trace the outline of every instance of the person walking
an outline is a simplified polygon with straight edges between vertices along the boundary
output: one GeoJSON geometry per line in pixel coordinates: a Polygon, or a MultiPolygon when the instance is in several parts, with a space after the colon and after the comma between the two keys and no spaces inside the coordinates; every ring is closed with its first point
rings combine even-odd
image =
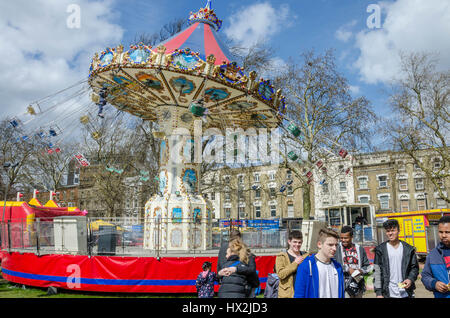
{"type": "Polygon", "coordinates": [[[345,298],[361,298],[366,290],[364,278],[364,275],[370,274],[372,267],[368,259],[367,254],[363,246],[353,243],[353,229],[349,226],[345,226],[341,228],[340,237],[340,241],[336,253],[336,260],[342,265],[343,269],[346,289],[345,290],[345,298]]]}
{"type": "Polygon", "coordinates": [[[330,229],[320,229],[317,244],[319,252],[308,257],[298,266],[294,290],[294,298],[344,298],[344,277],[342,267],[334,258],[337,249],[339,237],[338,233],[330,229]]]}
{"type": "Polygon", "coordinates": [[[275,263],[275,271],[279,278],[278,291],[278,298],[294,298],[294,285],[296,278],[297,270],[298,266],[302,263],[306,256],[300,251],[303,241],[303,237],[302,232],[295,230],[289,233],[288,240],[288,244],[289,248],[286,252],[282,252],[277,255],[275,263]]]}
{"type": "Polygon", "coordinates": [[[422,272],[422,278],[421,280],[427,290],[432,291],[434,294],[435,298],[450,298],[450,216],[444,216],[439,220],[438,227],[438,232],[440,243],[428,254],[426,261],[425,266],[422,272]]]}
{"type": "Polygon", "coordinates": [[[205,262],[202,266],[202,270],[203,270],[198,276],[196,282],[196,286],[199,298],[213,298],[214,296],[214,284],[217,280],[217,276],[216,273],[211,271],[213,265],[209,262],[205,262]]]}
{"type": "Polygon", "coordinates": [[[419,268],[417,258],[414,247],[403,241],[399,240],[400,227],[398,221],[394,219],[390,219],[383,223],[383,225],[388,241],[382,243],[375,248],[374,270],[374,288],[377,298],[414,298],[415,283],[419,273],[419,268]]]}
{"type": "Polygon", "coordinates": [[[218,273],[219,278],[221,278],[221,283],[218,294],[218,298],[248,298],[251,290],[249,288],[251,284],[248,275],[243,273],[249,272],[248,265],[251,253],[247,246],[239,239],[235,239],[229,243],[226,255],[226,261],[223,265],[223,267],[218,273]]]}

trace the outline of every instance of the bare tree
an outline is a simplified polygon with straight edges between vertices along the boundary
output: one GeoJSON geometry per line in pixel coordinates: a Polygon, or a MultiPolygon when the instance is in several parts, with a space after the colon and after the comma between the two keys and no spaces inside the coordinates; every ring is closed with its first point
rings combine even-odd
{"type": "Polygon", "coordinates": [[[450,137],[450,108],[449,104],[450,82],[450,70],[436,71],[437,58],[430,53],[401,53],[402,69],[400,77],[394,81],[392,91],[390,95],[390,103],[395,117],[388,122],[387,135],[392,138],[394,149],[406,153],[425,174],[427,178],[435,187],[441,198],[450,204],[450,198],[442,186],[450,175],[450,155],[448,145],[448,141],[450,137]],[[430,161],[432,157],[437,157],[440,161],[440,165],[435,165],[430,161]],[[425,160],[421,160],[426,149],[431,153],[425,160]]]}
{"type": "Polygon", "coordinates": [[[67,174],[70,163],[73,159],[73,151],[79,147],[76,143],[60,142],[57,148],[48,148],[43,143],[39,145],[33,154],[32,159],[26,167],[27,175],[25,179],[27,185],[28,185],[35,189],[43,189],[49,191],[55,191],[65,185],[65,181],[63,179],[67,174]]]}
{"type": "Polygon", "coordinates": [[[131,179],[141,179],[143,185],[138,189],[146,193],[140,193],[143,198],[147,193],[149,198],[156,190],[154,179],[157,174],[158,166],[157,161],[158,145],[151,132],[151,125],[128,115],[107,117],[101,120],[94,119],[84,129],[84,153],[89,159],[91,167],[85,170],[92,182],[85,185],[96,193],[96,198],[105,208],[103,216],[110,217],[120,216],[123,210],[124,203],[129,199],[125,197],[127,187],[132,186],[127,182],[131,179]]]}
{"type": "Polygon", "coordinates": [[[301,55],[303,61],[299,62],[292,60],[288,63],[287,70],[275,81],[282,87],[287,99],[287,117],[289,122],[282,126],[286,133],[286,141],[290,149],[303,160],[292,162],[284,152],[284,165],[290,168],[301,182],[300,187],[303,193],[303,218],[308,219],[311,213],[312,183],[308,182],[305,173],[314,171],[315,164],[321,159],[325,164],[328,158],[337,158],[342,147],[348,152],[356,153],[364,149],[370,149],[374,126],[377,118],[371,107],[370,102],[364,97],[353,98],[350,93],[350,88],[347,80],[337,69],[333,52],[329,50],[322,55],[318,55],[312,50],[301,55]],[[294,137],[291,130],[285,129],[291,125],[295,126],[300,132],[300,137],[294,137]]]}
{"type": "Polygon", "coordinates": [[[135,36],[134,42],[129,44],[135,44],[142,43],[150,46],[154,46],[168,39],[178,33],[182,31],[188,24],[187,19],[183,18],[179,18],[167,23],[161,28],[159,32],[156,32],[152,34],[143,33],[135,36]]]}
{"type": "Polygon", "coordinates": [[[230,42],[230,49],[232,53],[243,64],[241,65],[247,73],[254,71],[260,74],[272,73],[276,71],[273,66],[274,49],[266,43],[262,41],[260,41],[248,47],[244,47],[235,45],[230,42]]]}
{"type": "Polygon", "coordinates": [[[21,123],[17,121],[18,127],[12,124],[14,120],[6,118],[0,122],[0,130],[3,132],[0,135],[0,164],[1,162],[0,178],[3,185],[0,190],[3,195],[5,194],[5,187],[9,188],[8,195],[17,191],[22,191],[26,182],[24,182],[27,176],[26,168],[32,157],[36,148],[32,140],[32,136],[27,136],[22,127],[21,123]],[[2,167],[8,163],[12,165],[7,170],[2,167]]]}

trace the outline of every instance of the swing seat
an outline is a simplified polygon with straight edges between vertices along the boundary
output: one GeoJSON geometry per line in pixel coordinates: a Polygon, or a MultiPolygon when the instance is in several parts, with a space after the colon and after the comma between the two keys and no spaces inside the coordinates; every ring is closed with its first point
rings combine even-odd
{"type": "Polygon", "coordinates": [[[80,118],[80,122],[85,125],[89,123],[89,117],[87,116],[83,116],[80,118]]]}
{"type": "Polygon", "coordinates": [[[289,159],[291,159],[292,161],[296,161],[298,159],[298,155],[296,155],[292,150],[291,153],[290,151],[288,155],[289,159]]]}
{"type": "Polygon", "coordinates": [[[290,124],[287,129],[294,137],[299,137],[301,133],[300,129],[294,124],[290,124]]]}
{"type": "Polygon", "coordinates": [[[32,115],[36,115],[36,112],[34,108],[30,105],[29,107],[28,105],[27,112],[28,114],[32,115]]]}
{"type": "Polygon", "coordinates": [[[345,149],[341,149],[339,153],[339,157],[340,156],[344,159],[347,157],[348,153],[345,149]]]}

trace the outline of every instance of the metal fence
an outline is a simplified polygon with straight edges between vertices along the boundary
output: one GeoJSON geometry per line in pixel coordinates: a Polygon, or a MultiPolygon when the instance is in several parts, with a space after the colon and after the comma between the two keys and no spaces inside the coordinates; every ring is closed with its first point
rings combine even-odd
{"type": "MultiPolygon", "coordinates": [[[[180,253],[197,254],[205,254],[209,252],[217,252],[223,241],[228,240],[229,228],[213,228],[213,224],[205,224],[206,220],[184,219],[147,219],[150,231],[159,231],[159,235],[170,226],[186,226],[191,229],[207,228],[211,233],[211,244],[208,249],[196,248],[195,244],[183,251],[170,251],[161,246],[154,248],[144,248],[145,225],[144,218],[130,225],[128,218],[94,218],[77,216],[75,217],[20,219],[12,219],[0,224],[1,249],[13,252],[27,252],[39,255],[52,254],[99,255],[134,256],[158,256],[162,254],[180,253]]],[[[242,230],[243,239],[251,249],[278,249],[287,247],[287,233],[285,229],[275,230],[267,230],[263,228],[252,228],[242,230]]],[[[186,239],[195,241],[196,237],[186,239]]]]}

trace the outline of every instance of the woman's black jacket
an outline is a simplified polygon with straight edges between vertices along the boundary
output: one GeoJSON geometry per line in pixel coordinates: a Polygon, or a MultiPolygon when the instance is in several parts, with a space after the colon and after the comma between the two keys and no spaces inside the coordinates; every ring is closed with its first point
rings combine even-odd
{"type": "MultiPolygon", "coordinates": [[[[221,285],[219,289],[218,296],[220,298],[247,298],[249,292],[247,279],[245,274],[234,273],[229,276],[223,276],[221,281],[221,285]]],[[[223,265],[222,269],[223,268],[240,266],[241,267],[245,267],[246,265],[242,263],[236,266],[235,263],[239,261],[239,255],[231,255],[223,265]]]]}

